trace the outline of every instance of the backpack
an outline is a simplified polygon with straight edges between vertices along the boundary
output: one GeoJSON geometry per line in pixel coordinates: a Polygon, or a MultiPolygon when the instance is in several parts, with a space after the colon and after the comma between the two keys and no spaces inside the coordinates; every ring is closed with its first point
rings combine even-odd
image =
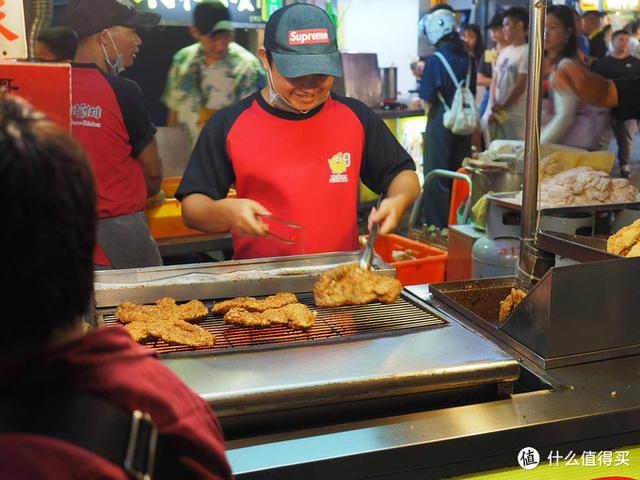
{"type": "Polygon", "coordinates": [[[462,135],[467,135],[472,133],[476,127],[478,122],[478,115],[474,96],[469,88],[471,71],[471,63],[465,79],[458,81],[450,65],[444,56],[439,52],[434,53],[444,66],[456,88],[451,106],[449,107],[446,103],[440,92],[438,92],[438,96],[445,109],[443,119],[443,123],[445,127],[455,134],[462,135]]]}

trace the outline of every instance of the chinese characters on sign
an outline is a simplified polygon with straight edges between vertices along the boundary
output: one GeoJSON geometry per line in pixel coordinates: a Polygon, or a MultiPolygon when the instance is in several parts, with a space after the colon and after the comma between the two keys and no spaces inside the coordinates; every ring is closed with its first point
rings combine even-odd
{"type": "Polygon", "coordinates": [[[599,467],[606,466],[617,467],[630,465],[629,455],[629,451],[618,451],[614,452],[605,450],[596,452],[592,451],[584,451],[579,455],[570,450],[566,455],[558,451],[551,451],[547,458],[550,466],[555,466],[564,465],[568,466],[599,467]]]}
{"type": "MultiPolygon", "coordinates": [[[[231,20],[237,25],[244,25],[257,23],[261,24],[267,21],[269,17],[274,11],[282,6],[282,0],[219,0],[229,8],[231,16],[231,20]]],[[[161,14],[163,23],[187,25],[191,23],[192,9],[202,0],[133,0],[141,9],[153,11],[161,14]]]]}
{"type": "Polygon", "coordinates": [[[23,0],[0,0],[0,59],[14,59],[27,58],[28,54],[27,49],[24,17],[23,4],[23,0]]]}

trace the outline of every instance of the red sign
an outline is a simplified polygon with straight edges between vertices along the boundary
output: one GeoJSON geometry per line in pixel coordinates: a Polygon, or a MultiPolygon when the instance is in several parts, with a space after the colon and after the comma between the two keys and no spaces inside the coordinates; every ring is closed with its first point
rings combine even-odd
{"type": "Polygon", "coordinates": [[[288,33],[288,39],[289,45],[316,44],[326,44],[330,43],[329,34],[327,28],[321,28],[317,29],[290,30],[288,33]]]}
{"type": "Polygon", "coordinates": [[[71,131],[71,68],[69,64],[42,64],[11,62],[0,62],[0,89],[6,90],[10,93],[23,97],[27,100],[37,109],[43,112],[67,131],[71,131]]]}

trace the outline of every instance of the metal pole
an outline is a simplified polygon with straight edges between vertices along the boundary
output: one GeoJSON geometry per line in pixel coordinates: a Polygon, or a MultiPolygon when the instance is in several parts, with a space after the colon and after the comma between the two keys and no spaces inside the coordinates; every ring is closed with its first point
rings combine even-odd
{"type": "Polygon", "coordinates": [[[544,35],[546,0],[530,0],[530,12],[531,18],[529,32],[529,70],[528,79],[524,163],[523,196],[521,227],[521,246],[519,264],[519,274],[531,282],[539,279],[549,267],[549,256],[535,247],[535,235],[537,228],[537,214],[538,180],[540,145],[540,114],[541,104],[542,66],[544,54],[544,35]]]}

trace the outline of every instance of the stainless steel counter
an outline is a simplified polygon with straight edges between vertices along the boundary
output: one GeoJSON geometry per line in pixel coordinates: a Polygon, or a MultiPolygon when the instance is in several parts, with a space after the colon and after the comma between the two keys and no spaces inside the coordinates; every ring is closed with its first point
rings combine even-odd
{"type": "MultiPolygon", "coordinates": [[[[517,465],[516,456],[521,447],[536,447],[543,457],[552,449],[581,451],[585,449],[598,450],[640,442],[640,356],[616,359],[542,371],[524,359],[519,359],[527,377],[546,381],[549,388],[513,394],[503,399],[459,406],[440,406],[425,402],[421,411],[409,414],[381,414],[374,418],[351,421],[344,419],[317,427],[295,429],[286,432],[246,437],[228,441],[228,457],[238,479],[358,478],[419,479],[439,478],[493,468],[517,465]]],[[[364,356],[374,368],[393,377],[394,371],[392,358],[376,355],[376,341],[402,348],[404,359],[415,362],[419,372],[433,359],[446,363],[450,361],[465,364],[464,358],[482,357],[481,352],[504,352],[518,359],[518,354],[506,345],[498,344],[499,350],[482,336],[488,334],[473,325],[461,325],[453,315],[448,318],[450,327],[438,329],[438,337],[414,334],[348,346],[350,355],[364,356]],[[462,344],[443,341],[448,333],[465,340],[462,344]]],[[[339,370],[347,357],[338,344],[322,352],[315,348],[311,351],[283,352],[289,360],[312,366],[309,374],[296,380],[312,385],[324,375],[322,365],[339,370]]],[[[190,372],[184,371],[186,364],[167,362],[169,366],[212,402],[223,417],[230,407],[221,402],[221,408],[216,407],[216,393],[204,385],[228,382],[236,386],[243,382],[230,371],[224,373],[218,368],[206,379],[204,364],[190,372]]],[[[245,375],[274,374],[285,366],[280,362],[274,367],[254,363],[243,370],[245,375]]],[[[426,288],[412,288],[415,294],[429,301],[426,288]]],[[[435,306],[445,316],[454,313],[443,305],[435,306]]],[[[358,389],[357,377],[342,379],[358,389]]],[[[322,402],[324,392],[314,392],[312,387],[309,394],[318,393],[322,402]]],[[[277,385],[283,378],[275,378],[273,384],[277,385]]],[[[395,388],[402,389],[400,380],[395,388]]]]}

